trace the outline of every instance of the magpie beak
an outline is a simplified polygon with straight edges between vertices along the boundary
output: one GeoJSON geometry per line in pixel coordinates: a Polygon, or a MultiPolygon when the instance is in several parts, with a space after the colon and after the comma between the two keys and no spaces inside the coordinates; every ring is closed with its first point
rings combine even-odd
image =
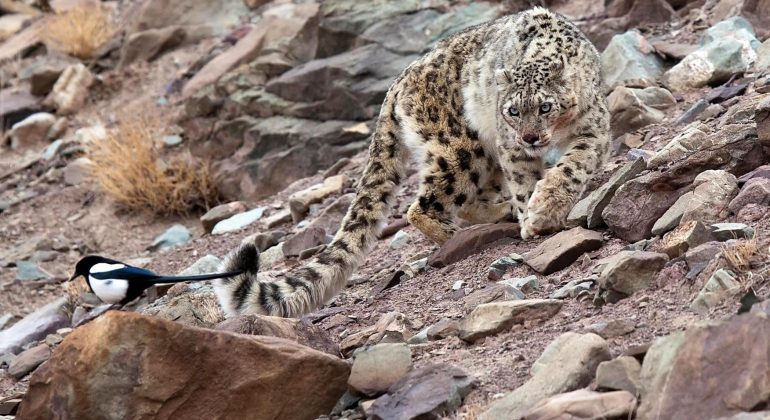
{"type": "Polygon", "coordinates": [[[98,256],[91,255],[83,258],[77,263],[74,274],[70,277],[69,282],[80,276],[85,278],[90,290],[103,302],[113,304],[117,303],[124,304],[132,301],[138,297],[148,288],[156,284],[190,281],[199,281],[230,277],[242,274],[243,271],[186,276],[161,276],[148,270],[136,267],[114,260],[98,256]]]}

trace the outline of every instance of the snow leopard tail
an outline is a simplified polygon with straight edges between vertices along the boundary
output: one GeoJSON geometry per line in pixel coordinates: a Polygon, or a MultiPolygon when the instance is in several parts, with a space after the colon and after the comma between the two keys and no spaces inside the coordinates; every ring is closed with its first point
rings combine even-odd
{"type": "Polygon", "coordinates": [[[253,244],[243,245],[229,254],[223,263],[222,271],[246,271],[243,274],[216,281],[215,288],[220,303],[227,314],[258,314],[287,317],[299,317],[318,308],[337,294],[344,286],[354,270],[361,264],[374,245],[378,234],[387,219],[394,200],[396,189],[404,176],[404,170],[409,152],[400,139],[401,128],[396,112],[397,94],[392,88],[386,96],[369,149],[369,159],[357,187],[355,196],[333,240],[316,258],[306,265],[292,270],[275,279],[257,279],[258,254],[253,244]]]}

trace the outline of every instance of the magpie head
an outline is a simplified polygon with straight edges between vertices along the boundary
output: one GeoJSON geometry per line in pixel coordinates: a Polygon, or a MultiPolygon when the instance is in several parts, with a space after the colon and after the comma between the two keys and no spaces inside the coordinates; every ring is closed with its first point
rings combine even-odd
{"type": "Polygon", "coordinates": [[[100,256],[90,255],[83,258],[77,263],[75,267],[75,271],[69,280],[73,280],[80,276],[84,276],[87,280],[92,267],[97,264],[102,263],[114,263],[114,261],[100,256]]]}

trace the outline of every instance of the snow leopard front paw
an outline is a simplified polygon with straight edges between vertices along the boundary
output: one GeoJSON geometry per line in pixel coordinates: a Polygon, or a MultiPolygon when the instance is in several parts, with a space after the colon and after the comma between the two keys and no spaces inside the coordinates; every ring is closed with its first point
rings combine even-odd
{"type": "Polygon", "coordinates": [[[529,239],[562,230],[566,225],[566,219],[571,209],[572,203],[571,197],[559,189],[544,187],[540,184],[538,184],[527,206],[527,214],[526,218],[521,225],[521,237],[524,239],[529,239]]]}

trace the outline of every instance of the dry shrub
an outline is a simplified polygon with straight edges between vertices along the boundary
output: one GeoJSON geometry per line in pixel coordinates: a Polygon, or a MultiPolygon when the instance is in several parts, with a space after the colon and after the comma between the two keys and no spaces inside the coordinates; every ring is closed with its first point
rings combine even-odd
{"type": "Polygon", "coordinates": [[[220,201],[209,164],[195,164],[189,156],[175,159],[167,163],[161,159],[160,151],[155,142],[160,131],[154,121],[147,117],[139,114],[120,120],[115,129],[109,131],[107,138],[93,143],[87,146],[87,156],[93,163],[91,175],[101,189],[105,193],[121,206],[131,210],[146,211],[160,215],[183,214],[198,208],[208,208],[220,201]]]}
{"type": "Polygon", "coordinates": [[[727,247],[723,250],[723,254],[729,265],[738,273],[742,273],[750,271],[759,253],[759,248],[756,239],[751,239],[749,240],[742,240],[731,246],[727,247]]]}
{"type": "Polygon", "coordinates": [[[49,48],[62,52],[81,59],[93,58],[112,38],[117,32],[115,23],[103,6],[97,5],[82,5],[58,13],[49,17],[41,32],[42,39],[49,48]]]}

